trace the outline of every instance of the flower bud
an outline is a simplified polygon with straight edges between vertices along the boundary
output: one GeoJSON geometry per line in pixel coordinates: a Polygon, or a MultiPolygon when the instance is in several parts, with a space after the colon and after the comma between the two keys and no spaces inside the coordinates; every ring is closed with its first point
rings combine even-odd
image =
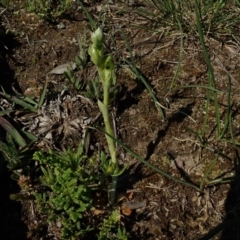
{"type": "Polygon", "coordinates": [[[96,30],[96,31],[92,33],[91,38],[92,43],[99,49],[103,48],[102,47],[104,38],[103,33],[100,27],[96,30]]]}
{"type": "Polygon", "coordinates": [[[96,45],[92,44],[89,47],[88,52],[91,58],[91,60],[96,66],[100,68],[103,65],[104,61],[103,63],[104,59],[103,54],[103,48],[102,50],[98,50],[95,46],[96,45]]]}

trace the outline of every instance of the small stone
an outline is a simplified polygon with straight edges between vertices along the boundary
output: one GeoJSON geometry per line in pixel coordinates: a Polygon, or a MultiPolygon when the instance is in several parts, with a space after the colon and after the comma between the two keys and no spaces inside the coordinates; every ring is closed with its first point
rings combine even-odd
{"type": "Polygon", "coordinates": [[[56,224],[58,228],[61,228],[62,225],[60,221],[56,221],[58,222],[56,224]]]}
{"type": "Polygon", "coordinates": [[[65,29],[66,28],[63,22],[60,22],[57,26],[58,29],[65,29]]]}

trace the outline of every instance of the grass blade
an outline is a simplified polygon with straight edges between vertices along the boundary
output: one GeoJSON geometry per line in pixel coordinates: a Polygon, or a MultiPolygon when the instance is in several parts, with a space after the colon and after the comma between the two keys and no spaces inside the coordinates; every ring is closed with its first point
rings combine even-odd
{"type": "Polygon", "coordinates": [[[223,129],[220,134],[219,139],[220,140],[225,134],[226,133],[229,126],[229,124],[231,121],[231,109],[232,105],[231,100],[231,81],[230,76],[228,76],[229,78],[228,96],[227,110],[226,117],[226,118],[223,129]]]}
{"type": "Polygon", "coordinates": [[[133,57],[131,48],[129,44],[123,31],[121,31],[122,34],[125,42],[127,46],[128,50],[130,54],[131,59],[131,63],[127,60],[125,60],[128,64],[133,72],[137,77],[139,79],[142,81],[149,93],[155,103],[155,105],[157,109],[160,113],[163,119],[164,122],[165,118],[165,115],[164,110],[160,107],[161,105],[158,101],[151,87],[145,78],[140,72],[136,66],[136,64],[133,57]]]}
{"type": "Polygon", "coordinates": [[[42,92],[38,103],[38,109],[42,107],[46,94],[47,90],[48,83],[48,79],[46,79],[42,92]]]}
{"type": "Polygon", "coordinates": [[[211,91],[218,93],[222,93],[224,92],[210,86],[198,85],[188,85],[184,86],[181,86],[175,89],[190,88],[201,88],[211,91]]]}
{"type": "Polygon", "coordinates": [[[129,148],[120,141],[112,136],[108,135],[103,129],[99,128],[89,127],[91,128],[99,131],[109,136],[110,137],[120,145],[120,146],[134,157],[145,165],[149,167],[158,173],[176,182],[184,185],[189,186],[193,188],[198,191],[200,191],[200,188],[196,185],[182,180],[174,177],[169,174],[158,168],[146,161],[136,153],[129,148]]]}
{"type": "Polygon", "coordinates": [[[24,147],[26,146],[26,142],[25,141],[16,129],[12,124],[2,117],[0,117],[0,124],[6,131],[7,132],[12,136],[15,141],[20,147],[24,147]]]}
{"type": "MultiPolygon", "coordinates": [[[[29,104],[25,101],[26,99],[26,97],[22,98],[25,100],[23,100],[17,97],[9,95],[9,94],[2,92],[0,92],[0,96],[1,95],[11,101],[23,107],[28,110],[33,111],[31,112],[36,112],[38,111],[37,108],[29,104]]],[[[37,104],[32,100],[34,102],[31,102],[37,104]]],[[[29,98],[28,99],[29,101],[29,98]]]]}
{"type": "Polygon", "coordinates": [[[9,110],[11,109],[7,110],[0,111],[0,116],[8,115],[10,113],[14,112],[14,110],[9,110]]]}
{"type": "MultiPolygon", "coordinates": [[[[200,16],[201,12],[200,8],[200,4],[198,0],[195,0],[194,4],[195,8],[195,13],[197,25],[197,28],[199,36],[200,43],[202,48],[205,61],[207,65],[208,71],[208,86],[216,89],[216,85],[215,80],[214,73],[210,60],[210,58],[205,45],[203,32],[201,24],[200,16]]],[[[217,94],[214,90],[213,94],[214,98],[215,112],[217,127],[217,136],[219,139],[221,129],[220,116],[219,112],[219,108],[217,94]]],[[[204,121],[204,133],[206,128],[209,111],[210,103],[210,91],[207,91],[207,96],[206,115],[204,121]]]]}
{"type": "Polygon", "coordinates": [[[77,0],[78,3],[84,11],[89,21],[93,31],[95,31],[97,28],[97,26],[92,16],[91,15],[80,0],[77,0]]]}
{"type": "Polygon", "coordinates": [[[181,31],[180,44],[179,59],[176,71],[175,70],[174,76],[172,82],[170,86],[170,90],[172,90],[172,89],[176,83],[176,81],[178,77],[181,67],[182,60],[183,50],[183,33],[181,24],[178,20],[179,27],[180,33],[181,31]]]}
{"type": "Polygon", "coordinates": [[[207,170],[204,174],[204,175],[200,183],[200,189],[202,192],[204,185],[204,183],[207,177],[210,173],[212,169],[215,165],[218,159],[219,154],[219,150],[215,158],[210,165],[207,170]]]}

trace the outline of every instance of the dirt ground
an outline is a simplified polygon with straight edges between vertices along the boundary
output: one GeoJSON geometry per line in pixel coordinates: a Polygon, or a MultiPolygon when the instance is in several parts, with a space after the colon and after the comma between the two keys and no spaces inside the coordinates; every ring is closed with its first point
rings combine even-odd
{"type": "MultiPolygon", "coordinates": [[[[180,71],[176,83],[177,88],[169,89],[178,66],[179,58],[180,34],[176,32],[166,34],[160,29],[153,32],[149,22],[134,13],[138,5],[124,6],[125,11],[119,11],[120,3],[111,4],[107,9],[101,1],[86,7],[96,19],[100,15],[106,21],[101,23],[106,36],[106,44],[113,54],[117,69],[117,80],[123,90],[111,109],[116,123],[117,135],[120,140],[150,163],[175,177],[199,184],[207,168],[215,158],[217,149],[222,153],[207,180],[212,180],[216,178],[234,176],[233,163],[238,161],[238,151],[225,142],[216,141],[214,107],[211,107],[206,134],[208,148],[203,148],[195,135],[187,129],[202,130],[206,101],[206,88],[178,88],[187,85],[207,85],[207,69],[197,37],[183,36],[184,44],[180,71]],[[165,108],[166,119],[164,121],[144,85],[129,69],[125,60],[130,60],[130,55],[121,31],[124,31],[131,47],[137,65],[151,85],[159,101],[165,108]]],[[[228,220],[232,220],[239,211],[240,195],[238,178],[231,184],[216,185],[207,187],[201,192],[168,179],[141,164],[119,147],[118,151],[122,162],[132,165],[120,184],[120,190],[133,192],[133,203],[146,202],[145,206],[136,210],[129,216],[123,216],[122,220],[130,233],[130,239],[169,239],[200,239],[212,229],[228,220]]],[[[64,17],[57,19],[54,24],[38,18],[32,13],[26,12],[23,5],[15,3],[8,10],[0,9],[1,28],[12,32],[3,37],[0,31],[1,67],[0,84],[10,93],[13,88],[31,97],[38,97],[47,77],[49,81],[49,87],[57,92],[71,87],[63,74],[47,74],[57,66],[74,61],[76,56],[80,54],[77,39],[86,29],[88,40],[91,33],[89,23],[82,9],[75,4],[64,17]]],[[[57,239],[51,236],[37,213],[31,215],[29,208],[33,203],[32,199],[21,203],[9,200],[9,195],[20,190],[10,179],[6,170],[1,177],[0,232],[0,239],[57,239]],[[38,233],[45,232],[45,236],[38,233]]],[[[233,128],[236,141],[239,137],[239,104],[240,98],[239,87],[240,69],[238,45],[228,38],[224,43],[208,37],[206,42],[212,62],[218,89],[225,93],[219,95],[222,114],[226,113],[228,80],[227,71],[231,76],[232,92],[233,128]]],[[[230,224],[212,239],[240,239],[240,233],[237,225],[230,224]]],[[[98,75],[89,61],[87,72],[74,72],[83,82],[98,75]]],[[[92,118],[96,117],[96,106],[89,111],[79,109],[78,114],[72,110],[72,118],[80,118],[82,113],[92,118]]],[[[95,142],[101,141],[96,133],[95,142]]],[[[70,95],[74,97],[74,91],[70,91],[70,95]]],[[[99,144],[104,148],[105,142],[99,144]]]]}

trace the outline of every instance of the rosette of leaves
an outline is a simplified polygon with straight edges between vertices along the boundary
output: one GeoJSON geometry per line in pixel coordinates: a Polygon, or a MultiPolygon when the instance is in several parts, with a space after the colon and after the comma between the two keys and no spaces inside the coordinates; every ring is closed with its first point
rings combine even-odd
{"type": "Polygon", "coordinates": [[[89,212],[92,206],[92,194],[95,189],[91,186],[96,186],[101,180],[99,176],[96,172],[95,161],[91,158],[84,155],[83,148],[81,144],[75,153],[71,148],[65,152],[52,152],[54,151],[45,152],[39,151],[34,154],[34,159],[39,161],[43,174],[41,181],[43,185],[47,186],[48,191],[42,193],[38,192],[35,193],[36,201],[41,212],[45,213],[48,217],[48,221],[57,223],[61,228],[62,239],[75,239],[78,237],[83,236],[88,232],[92,230],[89,216],[89,212]]]}

